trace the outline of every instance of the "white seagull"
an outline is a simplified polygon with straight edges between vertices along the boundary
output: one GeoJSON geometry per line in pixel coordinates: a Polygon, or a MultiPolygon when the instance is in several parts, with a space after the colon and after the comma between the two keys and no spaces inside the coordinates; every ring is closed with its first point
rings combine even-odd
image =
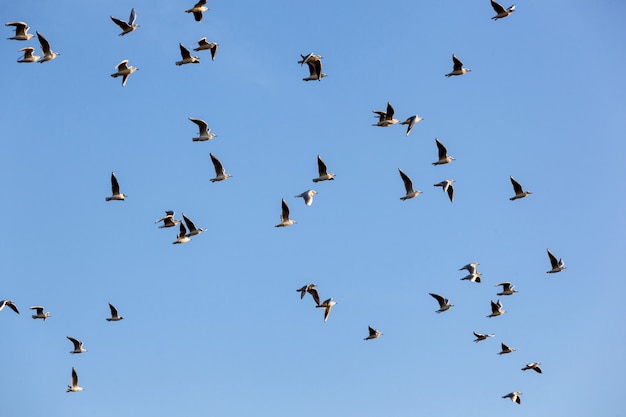
{"type": "Polygon", "coordinates": [[[491,0],[491,4],[494,10],[497,14],[490,19],[497,20],[506,17],[513,13],[515,10],[515,5],[510,6],[508,9],[506,9],[498,3],[493,0],[491,0]]]}
{"type": "Polygon", "coordinates": [[[211,54],[212,60],[214,60],[216,55],[217,50],[219,45],[217,43],[213,42],[208,42],[204,36],[203,38],[198,41],[198,47],[193,49],[195,50],[193,51],[210,50],[211,54]]]}
{"type": "Polygon", "coordinates": [[[462,280],[468,280],[471,282],[475,282],[480,283],[481,281],[481,273],[477,271],[477,267],[479,264],[475,262],[466,265],[459,269],[460,271],[463,270],[467,270],[469,274],[461,279],[462,280]]]}
{"type": "Polygon", "coordinates": [[[379,121],[371,126],[386,127],[395,124],[399,122],[399,120],[393,118],[394,112],[392,105],[388,101],[386,111],[381,111],[375,110],[371,112],[377,114],[379,121]]]}
{"type": "Polygon", "coordinates": [[[463,67],[463,63],[453,54],[452,56],[453,62],[453,71],[447,74],[444,75],[447,77],[454,76],[466,74],[466,73],[471,71],[470,69],[466,68],[463,67]]]}
{"type": "Polygon", "coordinates": [[[413,189],[413,185],[411,180],[408,175],[404,173],[401,169],[398,169],[400,175],[404,184],[405,189],[406,193],[404,197],[399,198],[403,201],[408,200],[406,199],[411,199],[421,194],[421,191],[413,189]]]}
{"type": "Polygon", "coordinates": [[[203,17],[203,12],[208,10],[210,9],[204,5],[207,3],[207,0],[199,0],[192,8],[185,11],[187,13],[193,13],[194,17],[197,22],[201,22],[203,17]]]}
{"type": "Polygon", "coordinates": [[[159,228],[164,228],[173,227],[179,224],[180,220],[178,220],[174,219],[175,212],[171,210],[167,210],[165,211],[166,215],[155,222],[156,223],[163,221],[163,225],[159,226],[159,228]]]}
{"type": "Polygon", "coordinates": [[[212,182],[222,181],[227,179],[231,177],[231,174],[227,174],[220,161],[211,153],[210,152],[210,156],[215,169],[216,177],[209,180],[212,182]]]}
{"type": "Polygon", "coordinates": [[[138,68],[132,66],[128,66],[128,60],[123,60],[116,66],[117,72],[111,74],[111,77],[116,78],[121,76],[123,77],[122,82],[122,86],[125,86],[127,80],[130,74],[134,73],[138,68]]]}
{"type": "Polygon", "coordinates": [[[513,201],[517,199],[523,198],[532,193],[528,191],[524,191],[521,185],[511,176],[510,175],[510,180],[514,189],[515,195],[509,199],[513,201]]]}
{"type": "Polygon", "coordinates": [[[303,198],[305,203],[307,206],[311,206],[313,202],[313,196],[318,193],[314,190],[308,190],[294,197],[299,198],[303,198]]]}
{"type": "Polygon", "coordinates": [[[432,163],[434,166],[439,165],[446,164],[451,162],[456,159],[455,158],[447,154],[447,150],[445,146],[436,138],[436,143],[438,150],[438,161],[432,163]]]}
{"type": "Polygon", "coordinates": [[[377,338],[381,336],[383,334],[370,326],[368,326],[369,335],[365,338],[363,339],[365,340],[369,340],[377,338]]]}
{"type": "Polygon", "coordinates": [[[308,284],[304,286],[297,290],[296,291],[300,292],[301,298],[302,300],[306,293],[309,293],[312,297],[318,307],[320,304],[320,299],[318,293],[316,289],[316,284],[312,283],[313,284],[308,284]]]}
{"type": "Polygon", "coordinates": [[[187,231],[183,222],[180,222],[179,227],[179,232],[177,235],[177,240],[172,242],[172,244],[181,244],[189,242],[191,238],[187,236],[187,231]]]}
{"type": "Polygon", "coordinates": [[[302,60],[297,62],[302,65],[306,63],[308,67],[310,73],[309,77],[303,78],[303,81],[307,81],[316,80],[321,81],[321,79],[328,76],[322,72],[321,56],[310,53],[308,56],[301,55],[302,60]]]}
{"type": "Polygon", "coordinates": [[[4,25],[9,26],[15,26],[15,36],[6,39],[13,40],[17,40],[21,41],[30,40],[34,35],[27,33],[30,27],[24,22],[9,22],[4,25]]]}
{"type": "Polygon", "coordinates": [[[527,364],[524,368],[521,368],[522,371],[530,370],[531,369],[537,372],[538,373],[542,373],[542,369],[540,367],[540,363],[538,362],[534,362],[536,363],[531,363],[527,364]]]}
{"type": "Polygon", "coordinates": [[[500,355],[511,353],[515,351],[517,349],[508,346],[503,343],[501,343],[501,351],[497,353],[500,355]]]}
{"type": "Polygon", "coordinates": [[[69,340],[73,343],[74,347],[74,349],[69,353],[74,354],[78,354],[82,353],[87,352],[87,350],[83,348],[83,343],[77,339],[74,338],[69,336],[66,336],[68,340],[69,340]]]}
{"type": "Polygon", "coordinates": [[[435,312],[440,313],[447,311],[455,305],[450,304],[448,299],[445,298],[437,294],[429,293],[432,297],[436,299],[439,304],[440,309],[435,312]]]}
{"type": "Polygon", "coordinates": [[[18,50],[23,52],[23,56],[22,58],[17,60],[18,63],[24,63],[37,62],[40,57],[41,56],[33,55],[35,48],[31,47],[26,47],[18,50]]]}
{"type": "Polygon", "coordinates": [[[68,385],[66,392],[78,392],[83,390],[83,388],[78,385],[78,376],[73,366],[72,368],[72,378],[71,385],[68,385]]]}
{"type": "Polygon", "coordinates": [[[1,301],[0,302],[0,311],[2,311],[6,305],[6,307],[8,307],[15,312],[15,313],[20,314],[18,309],[14,302],[11,300],[3,300],[1,301]]]}
{"type": "Polygon", "coordinates": [[[494,285],[497,286],[502,286],[502,291],[497,293],[498,296],[505,296],[512,295],[517,292],[517,291],[513,285],[512,286],[510,282],[504,282],[494,285]]]}
{"type": "Polygon", "coordinates": [[[118,315],[118,312],[116,308],[110,303],[108,303],[109,305],[111,316],[111,317],[105,319],[108,321],[119,321],[124,319],[124,318],[118,315]]]}
{"type": "Polygon", "coordinates": [[[36,32],[37,35],[39,40],[43,55],[43,57],[37,62],[41,63],[55,59],[56,57],[60,55],[59,53],[55,52],[52,51],[49,42],[38,32],[36,32]]]}
{"type": "Polygon", "coordinates": [[[30,316],[34,319],[42,319],[45,321],[49,316],[50,318],[50,313],[48,312],[44,312],[44,307],[42,306],[33,306],[29,308],[32,310],[36,310],[36,314],[30,316]]]}
{"type": "Polygon", "coordinates": [[[337,303],[331,298],[330,298],[317,305],[316,308],[324,308],[324,322],[326,322],[330,313],[331,309],[337,303]]]}
{"type": "Polygon", "coordinates": [[[121,28],[123,32],[118,35],[123,36],[135,30],[140,25],[135,24],[136,18],[136,12],[134,8],[131,11],[130,16],[128,22],[122,20],[114,17],[110,16],[111,20],[121,28]]]}
{"type": "Polygon", "coordinates": [[[195,118],[189,117],[188,119],[197,125],[199,129],[199,136],[191,139],[194,141],[207,141],[212,139],[218,135],[211,133],[211,129],[208,128],[208,124],[203,120],[195,118]]]}
{"type": "Polygon", "coordinates": [[[408,125],[407,127],[406,136],[408,136],[411,131],[416,124],[422,120],[424,119],[418,115],[415,115],[408,118],[404,121],[399,124],[404,125],[408,125]]]}
{"type": "Polygon", "coordinates": [[[550,260],[551,266],[551,270],[547,271],[547,273],[556,273],[566,269],[563,259],[561,257],[557,262],[557,259],[548,248],[547,251],[550,260]]]}
{"type": "Polygon", "coordinates": [[[179,43],[180,51],[182,59],[181,61],[177,61],[175,65],[180,66],[186,64],[196,63],[200,64],[199,57],[197,56],[191,56],[190,51],[185,47],[184,47],[182,43],[179,43]]]}
{"type": "Polygon", "coordinates": [[[520,395],[523,393],[519,392],[512,392],[508,394],[501,397],[503,398],[507,398],[511,399],[511,401],[518,403],[516,404],[521,404],[521,400],[520,395]]]}
{"type": "Polygon", "coordinates": [[[104,201],[119,200],[124,200],[127,196],[126,194],[120,193],[120,187],[114,172],[112,172],[111,177],[112,194],[110,197],[106,197],[104,201]]]}
{"type": "Polygon", "coordinates": [[[490,317],[488,318],[499,316],[505,313],[506,311],[504,310],[500,300],[496,300],[498,301],[496,302],[491,301],[491,307],[492,313],[486,317],[490,317]]]}
{"type": "Polygon", "coordinates": [[[196,228],[196,227],[192,221],[183,213],[182,212],[182,216],[185,223],[189,232],[185,236],[189,237],[200,234],[201,233],[207,231],[207,229],[201,228],[196,228]]]}
{"type": "Polygon", "coordinates": [[[334,178],[335,174],[331,173],[331,174],[327,173],[327,169],[326,165],[323,161],[319,155],[317,156],[318,172],[318,177],[312,180],[313,182],[317,182],[329,180],[334,180],[334,178]]]}
{"type": "Polygon", "coordinates": [[[450,200],[452,203],[454,200],[454,189],[452,185],[452,183],[456,180],[452,180],[448,179],[450,180],[445,180],[440,182],[436,184],[433,185],[442,187],[443,191],[447,193],[450,200]]]}
{"type": "Polygon", "coordinates": [[[297,223],[293,220],[289,220],[289,209],[287,204],[283,198],[282,200],[282,211],[280,217],[281,222],[280,223],[275,225],[275,227],[285,227],[290,226],[297,223]]]}
{"type": "Polygon", "coordinates": [[[473,333],[476,338],[474,341],[476,343],[487,339],[488,338],[493,337],[496,335],[494,334],[482,334],[474,332],[473,333]]]}

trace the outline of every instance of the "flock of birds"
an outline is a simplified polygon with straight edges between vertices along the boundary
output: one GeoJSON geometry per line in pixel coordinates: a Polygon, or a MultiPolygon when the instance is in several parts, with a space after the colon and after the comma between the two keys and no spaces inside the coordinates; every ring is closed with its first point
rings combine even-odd
{"type": "MultiPolygon", "coordinates": [[[[193,236],[199,235],[207,229],[199,228],[183,213],[182,220],[176,219],[174,210],[167,210],[162,218],[158,219],[154,223],[162,223],[159,228],[179,227],[178,234],[172,244],[181,244],[189,242],[193,236]]],[[[17,62],[22,63],[38,62],[42,63],[56,59],[60,54],[52,50],[48,41],[40,32],[36,32],[41,48],[41,56],[34,55],[36,48],[28,46],[19,50],[24,54],[17,62]]],[[[372,125],[378,127],[387,127],[398,124],[407,126],[406,137],[413,129],[423,118],[416,114],[401,122],[394,118],[394,107],[388,102],[385,111],[373,110],[378,121],[372,125]]],[[[311,295],[315,303],[315,307],[323,309],[323,321],[327,323],[332,307],[338,304],[331,298],[321,301],[316,284],[310,283],[298,288],[301,300],[307,294],[311,295]]],[[[322,57],[313,53],[301,56],[298,64],[308,66],[309,74],[303,81],[320,81],[327,76],[322,70],[322,57]]],[[[111,16],[111,20],[123,31],[118,36],[126,36],[138,28],[136,11],[132,8],[128,22],[111,16]]],[[[28,33],[30,27],[24,22],[9,22],[5,24],[15,29],[15,35],[7,39],[19,41],[29,41],[34,35],[28,33]]],[[[216,137],[203,119],[188,117],[199,129],[198,137],[192,137],[192,141],[208,141],[216,137]]],[[[116,72],[110,75],[114,78],[122,77],[122,86],[126,85],[129,76],[139,69],[129,65],[129,60],[124,60],[116,66],[116,72]]],[[[406,194],[399,199],[405,201],[418,196],[423,192],[415,190],[411,179],[402,169],[398,169],[406,194]]],[[[440,140],[435,138],[439,158],[431,164],[435,166],[449,164],[455,160],[440,140]]],[[[322,158],[317,155],[318,176],[311,180],[315,183],[334,180],[336,175],[329,172],[322,158]]],[[[211,153],[210,157],[215,169],[215,177],[210,179],[211,182],[224,181],[231,177],[225,170],[219,159],[211,153]]],[[[123,201],[128,196],[121,192],[115,173],[111,173],[111,195],[105,198],[106,201],[123,201]]],[[[475,283],[481,283],[481,274],[477,268],[479,264],[475,262],[464,266],[459,270],[466,270],[469,274],[460,279],[475,283]]],[[[286,227],[295,225],[296,221],[290,218],[290,211],[286,201],[282,198],[280,221],[275,227],[286,227]]],[[[182,60],[175,62],[177,66],[200,63],[199,57],[195,56],[181,43],[179,46],[182,60]]],[[[495,20],[507,17],[514,12],[515,6],[505,8],[493,0],[489,1],[497,14],[491,18],[495,20]]],[[[193,14],[195,21],[202,21],[203,13],[208,10],[205,0],[201,0],[185,12],[193,14]]],[[[471,71],[453,54],[453,69],[445,77],[465,75],[471,71]]],[[[211,50],[211,59],[215,60],[218,44],[203,38],[198,41],[198,46],[194,51],[211,50]]],[[[548,248],[547,252],[551,267],[548,273],[557,273],[565,269],[564,260],[556,258],[548,248]]],[[[454,179],[447,179],[433,185],[441,188],[448,196],[450,202],[454,202],[454,179]]],[[[523,189],[520,183],[511,176],[510,180],[515,194],[509,200],[515,200],[527,197],[531,192],[523,189]]],[[[446,312],[454,306],[448,299],[438,294],[429,293],[437,301],[439,308],[436,313],[446,312]]],[[[502,302],[498,299],[490,302],[491,312],[487,317],[492,318],[506,314],[502,302]]],[[[510,296],[518,292],[510,282],[502,282],[495,285],[502,288],[496,296],[510,296]]],[[[43,306],[33,306],[29,308],[35,311],[31,318],[46,321],[50,316],[50,312],[46,312],[43,306]]],[[[78,373],[72,367],[71,380],[66,392],[78,392],[84,389],[78,385],[78,373]]],[[[73,347],[71,354],[81,354],[87,352],[81,340],[67,336],[73,347]]],[[[294,197],[303,199],[306,206],[311,206],[317,191],[310,189],[294,197]]],[[[12,300],[2,300],[0,304],[0,311],[7,307],[19,315],[19,309],[12,300]]],[[[384,334],[368,325],[368,334],[363,340],[373,340],[384,334]]],[[[515,391],[502,396],[516,403],[521,404],[521,392],[515,391]]],[[[106,321],[119,321],[123,319],[113,305],[109,303],[111,316],[106,321]]],[[[543,373],[538,361],[523,366],[522,371],[533,370],[538,373],[543,373]]],[[[494,334],[473,333],[476,338],[473,342],[479,342],[495,336],[494,334]]],[[[502,343],[499,355],[513,353],[516,349],[502,343]]]]}

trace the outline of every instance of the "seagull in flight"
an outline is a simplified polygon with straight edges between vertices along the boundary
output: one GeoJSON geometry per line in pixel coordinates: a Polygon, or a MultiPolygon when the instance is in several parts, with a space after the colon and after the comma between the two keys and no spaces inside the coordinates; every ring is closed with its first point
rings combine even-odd
{"type": "Polygon", "coordinates": [[[120,193],[120,187],[117,179],[114,173],[115,172],[112,172],[111,177],[112,194],[110,197],[106,197],[105,199],[106,201],[117,200],[124,200],[127,196],[126,194],[120,193]]]}
{"type": "Polygon", "coordinates": [[[87,352],[87,350],[83,348],[83,342],[79,341],[79,340],[69,336],[66,336],[68,340],[69,340],[73,343],[74,347],[74,349],[69,353],[74,354],[78,354],[82,353],[87,352]]]}
{"type": "Polygon", "coordinates": [[[42,35],[38,32],[36,32],[37,35],[39,40],[43,55],[43,57],[37,62],[41,63],[55,59],[56,57],[60,55],[59,53],[55,52],[52,51],[49,43],[43,35],[42,35]]]}
{"type": "Polygon", "coordinates": [[[127,80],[130,74],[134,73],[138,68],[132,66],[128,66],[128,60],[123,60],[116,66],[117,72],[111,74],[111,77],[116,78],[121,76],[123,77],[122,82],[122,86],[125,86],[127,80]]]}
{"type": "Polygon", "coordinates": [[[505,296],[512,295],[518,291],[516,290],[515,290],[513,284],[512,286],[510,282],[504,282],[494,285],[497,286],[502,286],[502,291],[497,293],[498,296],[505,296]]]}
{"type": "Polygon", "coordinates": [[[42,319],[45,321],[49,316],[50,318],[50,313],[48,312],[44,312],[44,307],[42,306],[33,306],[29,308],[32,310],[36,310],[36,314],[30,316],[34,319],[42,319]]]}
{"type": "Polygon", "coordinates": [[[220,161],[211,153],[210,152],[210,156],[215,169],[216,177],[209,180],[212,182],[222,181],[227,179],[231,177],[231,174],[227,174],[220,161]]]}
{"type": "Polygon", "coordinates": [[[415,125],[422,120],[424,119],[419,116],[420,115],[415,115],[408,118],[404,121],[399,124],[403,125],[407,125],[406,137],[407,136],[409,135],[415,125]]]}
{"type": "Polygon", "coordinates": [[[210,50],[211,52],[211,56],[212,60],[214,60],[216,55],[217,50],[219,46],[217,43],[213,42],[208,42],[204,36],[203,38],[198,41],[198,47],[193,49],[195,50],[193,51],[210,50]]]}
{"type": "Polygon", "coordinates": [[[176,65],[179,66],[187,64],[199,64],[200,62],[199,57],[197,56],[191,56],[191,54],[189,50],[181,43],[179,43],[180,52],[181,54],[182,60],[176,62],[176,65]]]}
{"type": "Polygon", "coordinates": [[[187,234],[187,230],[183,222],[180,222],[179,227],[179,232],[177,235],[177,240],[172,242],[172,244],[181,244],[189,242],[191,239],[187,234]]]}
{"type": "Polygon", "coordinates": [[[372,126],[386,127],[395,124],[399,122],[399,120],[393,118],[394,112],[392,105],[388,101],[386,111],[381,111],[375,110],[371,112],[376,113],[379,120],[377,123],[373,124],[372,126]]]}
{"type": "Polygon", "coordinates": [[[191,139],[194,141],[207,141],[212,139],[218,135],[211,133],[211,129],[208,128],[208,124],[203,120],[189,117],[188,119],[197,125],[199,129],[199,136],[191,139]]]}
{"type": "Polygon", "coordinates": [[[130,16],[127,22],[117,18],[110,16],[111,20],[121,28],[123,32],[118,35],[123,36],[135,30],[140,25],[135,24],[136,18],[136,12],[134,8],[131,11],[130,16]]]}
{"type": "Polygon", "coordinates": [[[408,200],[406,199],[411,199],[421,194],[421,191],[413,189],[413,185],[411,180],[408,175],[404,173],[401,169],[398,169],[400,175],[403,181],[406,193],[404,197],[399,198],[403,201],[408,200]]]}
{"type": "Polygon", "coordinates": [[[547,273],[555,273],[560,272],[565,269],[566,269],[565,264],[562,258],[560,258],[557,262],[557,259],[548,248],[547,251],[550,260],[551,266],[551,270],[547,271],[547,273]]]}
{"type": "Polygon", "coordinates": [[[275,227],[285,227],[290,226],[297,223],[295,222],[297,221],[289,219],[289,208],[287,204],[283,198],[282,200],[282,205],[281,203],[282,211],[280,217],[281,222],[280,223],[275,225],[275,227]]]}
{"type": "Polygon", "coordinates": [[[493,337],[496,335],[494,334],[482,334],[474,332],[473,333],[476,338],[474,341],[476,343],[487,339],[488,338],[493,337]]]}
{"type": "Polygon", "coordinates": [[[72,378],[71,385],[68,385],[66,392],[78,392],[83,390],[83,388],[78,385],[78,376],[76,372],[74,367],[72,367],[72,378]]]}
{"type": "Polygon", "coordinates": [[[447,192],[449,198],[452,203],[454,200],[454,189],[452,185],[452,183],[456,180],[452,180],[448,179],[450,180],[445,180],[440,182],[436,184],[433,185],[436,186],[440,186],[444,192],[447,192]]]}
{"type": "Polygon", "coordinates": [[[330,313],[331,309],[337,303],[331,298],[329,298],[321,303],[321,304],[317,305],[316,308],[324,308],[324,322],[326,322],[330,313]]]}
{"type": "Polygon", "coordinates": [[[311,206],[313,202],[313,196],[318,193],[314,190],[308,190],[294,197],[299,198],[303,198],[305,203],[307,206],[311,206]]]}
{"type": "Polygon", "coordinates": [[[19,51],[23,52],[23,56],[22,58],[17,60],[18,63],[24,63],[37,62],[40,57],[41,56],[33,55],[35,48],[31,47],[24,47],[26,48],[21,48],[19,51]]]}
{"type": "Polygon", "coordinates": [[[438,161],[432,163],[434,166],[439,165],[446,164],[451,162],[456,159],[455,158],[447,154],[447,150],[445,146],[436,138],[436,143],[438,150],[438,161]]]}
{"type": "Polygon", "coordinates": [[[308,293],[311,295],[315,302],[318,307],[320,304],[320,299],[318,293],[316,289],[316,284],[312,283],[314,284],[308,284],[304,286],[297,290],[296,291],[300,292],[301,298],[302,300],[306,293],[308,293]]]}
{"type": "Polygon", "coordinates": [[[497,354],[500,355],[511,353],[515,351],[517,349],[508,346],[503,343],[501,343],[501,351],[497,354]]]}
{"type": "Polygon", "coordinates": [[[20,314],[18,309],[14,302],[11,300],[3,300],[1,301],[0,302],[0,311],[2,311],[6,305],[6,307],[8,307],[15,312],[15,313],[20,314]]]}
{"type": "Polygon", "coordinates": [[[526,191],[523,190],[521,185],[511,176],[510,175],[510,180],[514,189],[515,195],[509,199],[513,201],[517,199],[523,198],[530,194],[532,194],[532,192],[526,191]]]}
{"type": "Polygon", "coordinates": [[[504,310],[500,300],[496,300],[498,301],[496,302],[491,301],[491,307],[492,313],[486,317],[490,317],[488,318],[499,316],[505,313],[506,311],[504,310]]]}
{"type": "Polygon", "coordinates": [[[303,79],[303,81],[308,81],[315,80],[322,81],[320,80],[328,75],[324,73],[323,74],[322,69],[321,56],[310,53],[309,55],[305,56],[301,54],[302,60],[297,62],[302,65],[305,63],[307,64],[309,71],[309,76],[303,79]]]}
{"type": "Polygon", "coordinates": [[[319,155],[317,156],[318,170],[318,177],[312,180],[312,181],[317,183],[317,182],[329,180],[334,180],[334,178],[335,174],[331,173],[331,174],[327,173],[327,167],[319,155]]]}
{"type": "Polygon", "coordinates": [[[452,56],[453,64],[453,71],[447,74],[445,74],[446,77],[455,76],[466,74],[466,73],[471,71],[470,69],[466,68],[463,67],[463,63],[453,54],[452,56]]]}
{"type": "Polygon", "coordinates": [[[16,40],[23,41],[30,40],[34,35],[27,33],[30,28],[25,22],[9,22],[4,25],[11,26],[15,27],[15,36],[6,39],[12,40],[16,40]]]}
{"type": "Polygon", "coordinates": [[[369,335],[365,338],[363,339],[365,340],[369,340],[377,338],[381,336],[383,334],[370,326],[368,326],[369,335]]]}
{"type": "Polygon", "coordinates": [[[522,371],[530,370],[531,369],[537,372],[538,373],[542,373],[542,371],[540,367],[540,363],[536,362],[535,363],[531,363],[527,364],[524,368],[521,368],[522,371]]]}
{"type": "Polygon", "coordinates": [[[201,22],[203,17],[203,12],[204,12],[210,9],[204,5],[207,3],[207,0],[200,0],[191,8],[185,11],[187,13],[193,13],[196,22],[201,22]]]}
{"type": "Polygon", "coordinates": [[[506,9],[498,3],[493,0],[491,0],[491,4],[494,10],[497,14],[490,19],[497,20],[506,17],[513,13],[515,10],[515,5],[510,6],[508,9],[506,9]]]}
{"type": "Polygon", "coordinates": [[[105,319],[108,321],[119,321],[124,319],[124,318],[118,315],[118,312],[116,308],[110,303],[109,302],[110,314],[111,312],[111,317],[105,319]]]}
{"type": "Polygon", "coordinates": [[[197,235],[203,232],[207,231],[207,229],[200,228],[196,228],[196,227],[192,221],[183,213],[182,212],[182,216],[185,223],[189,231],[186,235],[186,237],[189,237],[197,235]]]}
{"type": "Polygon", "coordinates": [[[435,312],[440,313],[447,311],[455,305],[450,304],[448,299],[445,298],[437,294],[429,293],[432,297],[436,299],[439,304],[440,309],[435,312]]]}
{"type": "Polygon", "coordinates": [[[163,221],[163,225],[159,226],[159,228],[164,228],[173,227],[179,224],[180,220],[178,220],[174,219],[175,212],[171,210],[167,210],[165,211],[166,215],[158,220],[155,221],[155,223],[159,223],[159,222],[163,221]]]}
{"type": "Polygon", "coordinates": [[[508,394],[501,397],[503,398],[507,398],[511,399],[511,401],[518,403],[516,404],[521,404],[521,400],[520,395],[523,393],[519,392],[512,392],[508,394]]]}

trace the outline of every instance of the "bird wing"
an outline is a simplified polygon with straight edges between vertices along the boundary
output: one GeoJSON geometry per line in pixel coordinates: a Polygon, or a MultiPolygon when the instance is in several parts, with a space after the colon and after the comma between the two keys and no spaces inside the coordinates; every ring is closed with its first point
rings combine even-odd
{"type": "Polygon", "coordinates": [[[118,71],[123,71],[128,70],[128,65],[127,67],[128,61],[129,60],[124,60],[120,62],[116,67],[118,71]]]}
{"type": "Polygon", "coordinates": [[[36,314],[39,315],[43,314],[44,307],[42,306],[33,306],[29,308],[32,310],[36,310],[36,314]]]}
{"type": "Polygon", "coordinates": [[[116,308],[110,303],[109,302],[110,312],[111,310],[111,315],[112,317],[116,317],[118,316],[118,312],[116,308]]]}
{"type": "Polygon", "coordinates": [[[523,193],[523,190],[521,185],[520,185],[511,175],[510,180],[514,189],[514,193],[519,194],[523,193]]]}
{"type": "Polygon", "coordinates": [[[441,307],[445,306],[445,305],[447,301],[445,298],[437,294],[429,293],[432,297],[436,299],[441,307]]]}
{"type": "Polygon", "coordinates": [[[8,300],[6,303],[6,307],[7,306],[12,309],[12,310],[18,314],[20,314],[17,307],[12,301],[8,300]]]}
{"type": "Polygon", "coordinates": [[[289,209],[287,204],[283,198],[282,201],[282,210],[281,219],[282,221],[286,221],[289,220],[289,209]]]}
{"type": "Polygon", "coordinates": [[[179,43],[180,52],[183,59],[189,59],[191,58],[190,51],[186,48],[184,47],[182,43],[179,43]]]}
{"type": "Polygon", "coordinates": [[[72,369],[72,386],[78,386],[78,377],[77,373],[73,367],[72,369]]]}
{"type": "MultiPolygon", "coordinates": [[[[183,213],[182,216],[186,225],[190,232],[191,232],[197,229],[196,228],[193,222],[183,213]]],[[[181,230],[182,232],[182,227],[181,230]]],[[[181,224],[182,226],[182,223],[181,224]]]]}
{"type": "Polygon", "coordinates": [[[447,187],[447,193],[451,202],[453,202],[454,198],[454,189],[452,185],[450,184],[448,184],[447,187]]]}
{"type": "Polygon", "coordinates": [[[120,187],[117,179],[114,173],[112,172],[111,176],[112,192],[113,195],[118,195],[120,192],[120,187]]]}
{"type": "Polygon", "coordinates": [[[453,60],[454,65],[453,68],[454,71],[460,71],[462,68],[462,62],[453,54],[452,58],[453,60]]]}
{"type": "Polygon", "coordinates": [[[313,298],[316,304],[316,305],[320,305],[320,298],[318,293],[316,289],[314,288],[310,288],[306,290],[313,298]]]}
{"type": "Polygon", "coordinates": [[[211,153],[210,152],[210,156],[217,176],[221,175],[224,173],[224,169],[220,161],[211,153]]]}
{"type": "Polygon", "coordinates": [[[194,123],[199,127],[200,134],[202,134],[204,132],[208,131],[208,124],[203,120],[189,117],[188,119],[194,123]]]}
{"type": "Polygon", "coordinates": [[[493,8],[497,14],[504,13],[505,11],[504,7],[499,4],[493,0],[491,0],[491,4],[493,8]]]}
{"type": "Polygon", "coordinates": [[[387,104],[386,119],[389,120],[393,119],[394,111],[394,110],[391,104],[388,102],[387,104]]]}
{"type": "Polygon", "coordinates": [[[132,26],[133,26],[136,20],[136,12],[134,8],[132,8],[131,11],[130,16],[128,22],[129,25],[132,26]]]}
{"type": "Polygon", "coordinates": [[[217,50],[219,45],[217,43],[213,43],[213,44],[210,50],[211,50],[211,54],[212,60],[214,60],[216,55],[217,50]]]}
{"type": "Polygon", "coordinates": [[[398,169],[399,172],[402,179],[404,183],[405,189],[407,194],[414,192],[412,182],[410,178],[400,169],[398,169]]]}
{"type": "Polygon", "coordinates": [[[550,261],[552,268],[557,268],[559,265],[559,263],[557,259],[551,252],[548,248],[547,251],[550,261]]]}
{"type": "Polygon", "coordinates": [[[119,19],[112,16],[110,16],[111,20],[115,23],[123,30],[127,30],[131,28],[131,25],[128,23],[124,21],[119,19]]]}
{"type": "Polygon", "coordinates": [[[73,344],[74,345],[74,349],[76,350],[80,348],[81,342],[74,338],[67,336],[66,336],[73,344]]]}
{"type": "Polygon", "coordinates": [[[178,238],[181,239],[185,237],[187,233],[187,231],[183,222],[180,222],[179,225],[179,229],[178,238]]]}
{"type": "Polygon", "coordinates": [[[436,140],[436,144],[438,148],[438,153],[439,159],[443,159],[446,158],[447,154],[447,150],[445,146],[437,139],[436,140]]]}
{"type": "Polygon", "coordinates": [[[317,159],[318,165],[318,172],[320,177],[324,175],[327,175],[327,169],[326,165],[323,161],[319,155],[318,155],[317,159]]]}
{"type": "Polygon", "coordinates": [[[37,34],[40,44],[41,48],[45,55],[51,54],[50,53],[51,51],[49,42],[45,39],[45,37],[38,32],[35,33],[37,34]]]}

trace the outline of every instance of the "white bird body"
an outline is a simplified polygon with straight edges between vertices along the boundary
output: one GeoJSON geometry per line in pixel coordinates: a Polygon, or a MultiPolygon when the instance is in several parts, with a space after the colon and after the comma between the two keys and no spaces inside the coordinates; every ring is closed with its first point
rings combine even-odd
{"type": "Polygon", "coordinates": [[[208,124],[204,120],[190,117],[188,119],[197,125],[199,130],[199,136],[191,139],[194,141],[207,141],[213,139],[218,135],[211,133],[211,129],[208,128],[208,124]]]}
{"type": "Polygon", "coordinates": [[[79,341],[79,340],[69,336],[66,336],[68,340],[69,340],[73,343],[74,347],[74,349],[69,353],[74,354],[78,354],[82,353],[87,352],[87,350],[83,348],[83,342],[79,341]]]}
{"type": "Polygon", "coordinates": [[[194,17],[194,19],[198,22],[202,21],[203,16],[203,12],[204,12],[210,9],[204,5],[207,3],[207,0],[199,0],[193,7],[184,11],[187,13],[193,13],[194,17]]]}
{"type": "Polygon", "coordinates": [[[547,251],[551,264],[551,270],[547,271],[547,273],[556,273],[560,272],[565,269],[566,269],[565,264],[562,258],[558,259],[555,257],[549,249],[547,249],[547,251]]]}
{"type": "Polygon", "coordinates": [[[123,32],[118,35],[123,36],[135,30],[140,25],[135,24],[136,18],[136,12],[134,8],[131,11],[130,16],[128,21],[124,21],[120,19],[110,16],[111,20],[121,28],[123,32]]]}
{"type": "Polygon", "coordinates": [[[49,312],[44,312],[44,307],[42,306],[33,306],[29,308],[32,310],[36,310],[35,314],[31,316],[34,319],[43,319],[44,321],[51,316],[49,312]]]}
{"type": "Polygon", "coordinates": [[[120,201],[124,200],[127,195],[122,193],[120,193],[120,187],[117,179],[114,173],[115,172],[112,172],[111,177],[112,194],[110,197],[106,197],[104,201],[109,201],[113,200],[120,201]]]}
{"type": "Polygon", "coordinates": [[[132,66],[128,66],[128,60],[123,60],[116,66],[117,72],[111,74],[111,77],[116,78],[122,76],[123,78],[122,82],[122,86],[125,86],[127,80],[130,74],[134,73],[138,68],[132,66]]]}
{"type": "Polygon", "coordinates": [[[192,56],[189,50],[181,43],[179,45],[182,60],[176,62],[176,65],[179,66],[187,64],[199,64],[200,62],[199,57],[197,56],[192,56]]]}
{"type": "Polygon", "coordinates": [[[6,39],[13,40],[26,41],[31,39],[34,35],[28,33],[29,27],[25,22],[7,22],[4,26],[11,26],[15,27],[15,36],[6,39]]]}
{"type": "Polygon", "coordinates": [[[421,194],[421,191],[413,189],[413,185],[411,180],[409,176],[406,174],[400,169],[398,169],[399,173],[404,184],[405,190],[406,191],[405,196],[401,197],[400,200],[405,201],[405,200],[414,198],[421,194]]]}
{"type": "Polygon", "coordinates": [[[318,193],[314,190],[308,190],[294,197],[299,198],[303,198],[304,201],[307,206],[311,206],[313,202],[313,196],[317,194],[318,193]]]}
{"type": "Polygon", "coordinates": [[[470,69],[466,68],[463,67],[463,63],[453,54],[452,56],[453,62],[453,71],[447,74],[445,74],[446,77],[455,76],[466,74],[466,73],[471,71],[470,69]]]}
{"type": "Polygon", "coordinates": [[[79,392],[83,390],[85,388],[80,387],[78,384],[78,376],[74,368],[72,368],[72,378],[71,385],[68,385],[66,392],[79,392]]]}
{"type": "Polygon", "coordinates": [[[17,60],[18,63],[24,63],[37,62],[41,56],[33,55],[35,49],[32,47],[26,47],[18,50],[23,52],[23,56],[22,58],[17,60]]]}

